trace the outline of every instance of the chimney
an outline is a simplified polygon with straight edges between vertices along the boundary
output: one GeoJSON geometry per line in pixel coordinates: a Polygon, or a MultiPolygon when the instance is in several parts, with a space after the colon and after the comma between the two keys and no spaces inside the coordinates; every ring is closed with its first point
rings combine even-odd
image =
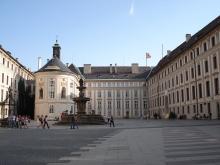
{"type": "Polygon", "coordinates": [[[66,63],[66,67],[70,66],[69,65],[69,63],[66,63]]]}
{"type": "Polygon", "coordinates": [[[16,58],[16,61],[20,60],[18,59],[20,58],[16,58]]]}
{"type": "Polygon", "coordinates": [[[91,72],[91,64],[84,64],[84,74],[90,74],[91,72]]]}
{"type": "Polygon", "coordinates": [[[11,55],[11,52],[9,51],[7,51],[7,54],[11,55]]]}
{"type": "Polygon", "coordinates": [[[188,42],[190,40],[191,36],[191,34],[186,34],[186,42],[188,42]]]}
{"type": "Polygon", "coordinates": [[[47,64],[49,61],[49,59],[47,59],[47,64]]]}
{"type": "Polygon", "coordinates": [[[115,73],[117,73],[117,64],[115,62],[115,73]]]}
{"type": "Polygon", "coordinates": [[[171,52],[171,50],[167,50],[167,54],[168,56],[171,52]]]}
{"type": "Polygon", "coordinates": [[[136,74],[139,73],[139,68],[138,63],[132,63],[132,74],[136,74]]]}
{"type": "Polygon", "coordinates": [[[41,67],[42,61],[41,62],[41,57],[38,57],[38,71],[41,67]]]}
{"type": "Polygon", "coordinates": [[[112,64],[110,64],[110,72],[112,75],[112,64]]]}

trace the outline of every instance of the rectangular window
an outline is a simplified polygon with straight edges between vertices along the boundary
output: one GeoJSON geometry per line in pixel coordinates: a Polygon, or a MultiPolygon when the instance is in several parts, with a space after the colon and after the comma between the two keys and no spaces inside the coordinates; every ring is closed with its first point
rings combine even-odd
{"type": "Polygon", "coordinates": [[[207,73],[209,71],[208,66],[208,61],[206,59],[205,64],[205,72],[207,73]]]}
{"type": "Polygon", "coordinates": [[[181,83],[183,83],[183,74],[181,73],[180,75],[181,83]]]}
{"type": "Polygon", "coordinates": [[[199,63],[197,67],[198,69],[198,76],[202,75],[201,74],[200,66],[199,63]]]}
{"type": "Polygon", "coordinates": [[[6,83],[8,86],[9,82],[9,77],[7,75],[6,79],[6,83]]]}
{"type": "Polygon", "coordinates": [[[211,42],[213,48],[215,45],[215,38],[214,35],[211,39],[211,42]]]}
{"type": "Polygon", "coordinates": [[[214,80],[215,94],[216,95],[220,94],[219,93],[219,82],[218,78],[215,78],[214,80]]]}
{"type": "Polygon", "coordinates": [[[173,104],[175,104],[175,95],[173,91],[173,104]]]}
{"type": "Polygon", "coordinates": [[[182,102],[184,102],[184,93],[183,89],[181,90],[182,102]]]}
{"type": "Polygon", "coordinates": [[[134,101],[134,108],[137,109],[138,109],[138,101],[134,101]]]}
{"type": "Polygon", "coordinates": [[[182,60],[180,58],[180,68],[182,65],[182,60]]]}
{"type": "Polygon", "coordinates": [[[202,84],[199,84],[199,98],[202,98],[202,84]]]}
{"type": "Polygon", "coordinates": [[[211,107],[210,103],[207,104],[208,112],[209,114],[211,111],[211,107]]]}
{"type": "Polygon", "coordinates": [[[179,103],[179,91],[177,91],[177,103],[179,103]]]}
{"type": "Polygon", "coordinates": [[[2,73],[2,83],[4,83],[4,73],[2,73]]]}
{"type": "Polygon", "coordinates": [[[187,56],[185,56],[185,65],[187,62],[187,56]]]}
{"type": "Polygon", "coordinates": [[[138,97],[138,93],[136,89],[134,92],[134,97],[137,98],[138,97]]]}
{"type": "Polygon", "coordinates": [[[196,105],[193,105],[193,112],[196,113],[196,105]]]}
{"type": "Polygon", "coordinates": [[[205,53],[207,50],[207,46],[206,42],[204,43],[203,44],[203,49],[205,53]]]}
{"type": "Polygon", "coordinates": [[[169,93],[169,104],[171,104],[171,95],[169,93]]]}
{"type": "Polygon", "coordinates": [[[185,72],[186,76],[186,81],[188,81],[188,71],[185,72]]]}
{"type": "Polygon", "coordinates": [[[191,76],[193,80],[194,77],[194,68],[191,68],[191,76]]]}
{"type": "Polygon", "coordinates": [[[1,89],[1,102],[3,102],[3,99],[4,91],[5,90],[1,89]]]}
{"type": "Polygon", "coordinates": [[[108,101],[108,109],[111,109],[112,107],[111,101],[108,101]]]}
{"type": "Polygon", "coordinates": [[[196,54],[198,57],[200,53],[199,48],[198,46],[196,49],[196,54]]]}
{"type": "Polygon", "coordinates": [[[9,68],[9,60],[7,63],[7,67],[9,68]]]}
{"type": "Polygon", "coordinates": [[[111,91],[108,91],[108,97],[111,97],[111,91]]]}
{"type": "Polygon", "coordinates": [[[191,61],[192,59],[193,61],[194,57],[193,52],[190,52],[191,61]]]}
{"type": "Polygon", "coordinates": [[[200,113],[203,113],[203,106],[204,105],[200,104],[200,113]]]}
{"type": "Polygon", "coordinates": [[[208,81],[206,81],[206,94],[208,98],[210,95],[210,82],[208,81]]]}
{"type": "MultiPolygon", "coordinates": [[[[145,89],[143,92],[143,96],[146,97],[147,96],[146,91],[145,89]]],[[[165,82],[165,84],[166,84],[166,83],[165,82]]]]}
{"type": "Polygon", "coordinates": [[[5,58],[3,58],[3,66],[5,63],[5,58]]]}
{"type": "Polygon", "coordinates": [[[144,109],[147,109],[147,101],[144,101],[143,104],[144,109]]]}
{"type": "Polygon", "coordinates": [[[120,98],[120,91],[117,91],[117,97],[120,98]]]}
{"type": "Polygon", "coordinates": [[[194,101],[195,98],[195,86],[192,86],[192,97],[194,101]]]}
{"type": "Polygon", "coordinates": [[[98,109],[100,110],[102,108],[101,103],[101,101],[98,101],[98,109]]]}
{"type": "Polygon", "coordinates": [[[101,91],[98,91],[98,98],[101,98],[101,91]]]}
{"type": "Polygon", "coordinates": [[[127,99],[129,96],[129,91],[126,91],[125,96],[127,99]]]}
{"type": "Polygon", "coordinates": [[[129,101],[126,101],[126,109],[129,109],[129,101]]]}
{"type": "Polygon", "coordinates": [[[120,100],[117,100],[117,109],[120,109],[121,108],[121,104],[120,100]]]}
{"type": "Polygon", "coordinates": [[[217,57],[215,55],[213,58],[213,68],[216,69],[217,69],[217,57]]]}
{"type": "Polygon", "coordinates": [[[73,82],[70,83],[70,88],[73,88],[73,82]]]}
{"type": "Polygon", "coordinates": [[[49,113],[54,113],[54,107],[55,106],[51,105],[49,107],[49,113]]]}
{"type": "Polygon", "coordinates": [[[49,96],[50,98],[54,98],[55,96],[55,81],[51,80],[50,79],[49,86],[49,96]]]}
{"type": "Polygon", "coordinates": [[[187,101],[189,101],[189,88],[186,88],[187,97],[187,101]]]}

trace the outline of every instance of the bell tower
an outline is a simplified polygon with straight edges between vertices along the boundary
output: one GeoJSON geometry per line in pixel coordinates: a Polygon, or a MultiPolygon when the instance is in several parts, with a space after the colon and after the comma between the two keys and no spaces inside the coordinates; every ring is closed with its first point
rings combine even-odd
{"type": "Polygon", "coordinates": [[[56,58],[60,59],[60,51],[61,47],[59,45],[57,39],[56,42],[53,47],[53,58],[58,57],[56,58]]]}

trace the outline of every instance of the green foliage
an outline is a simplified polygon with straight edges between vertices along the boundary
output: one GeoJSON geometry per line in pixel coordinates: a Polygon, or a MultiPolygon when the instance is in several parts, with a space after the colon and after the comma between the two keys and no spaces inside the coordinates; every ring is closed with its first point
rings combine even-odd
{"type": "Polygon", "coordinates": [[[34,95],[31,95],[31,87],[29,86],[25,87],[25,83],[24,79],[21,78],[18,83],[18,95],[17,110],[17,114],[20,115],[27,115],[33,118],[34,116],[34,99],[35,99],[34,95]]]}

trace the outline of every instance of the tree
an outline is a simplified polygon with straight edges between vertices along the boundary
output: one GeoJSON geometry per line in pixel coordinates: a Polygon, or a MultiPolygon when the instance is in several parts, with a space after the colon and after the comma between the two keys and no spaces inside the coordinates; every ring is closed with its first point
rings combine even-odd
{"type": "Polygon", "coordinates": [[[18,94],[17,109],[17,114],[19,115],[23,115],[25,114],[24,110],[25,112],[25,105],[26,107],[25,102],[25,84],[23,79],[21,77],[18,83],[18,94]]]}

